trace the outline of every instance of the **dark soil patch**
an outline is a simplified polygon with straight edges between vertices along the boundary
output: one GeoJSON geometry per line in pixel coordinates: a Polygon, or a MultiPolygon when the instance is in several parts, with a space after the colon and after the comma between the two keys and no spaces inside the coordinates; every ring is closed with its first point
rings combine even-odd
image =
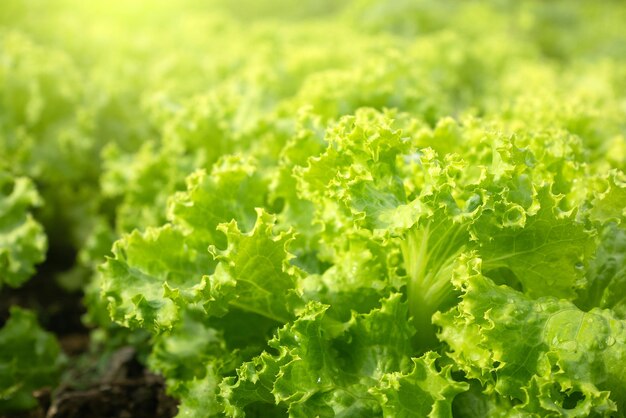
{"type": "Polygon", "coordinates": [[[165,386],[162,378],[147,371],[137,360],[135,350],[129,347],[125,347],[115,352],[108,362],[108,367],[95,383],[84,389],[78,389],[70,383],[66,383],[53,391],[43,390],[37,392],[36,396],[39,401],[39,408],[30,411],[1,416],[0,418],[153,418],[172,418],[177,412],[177,402],[165,394],[165,386]]]}
{"type": "Polygon", "coordinates": [[[55,279],[55,275],[68,269],[68,262],[61,257],[56,255],[51,247],[48,253],[48,259],[41,265],[37,267],[37,274],[17,289],[5,287],[0,290],[0,327],[4,325],[9,316],[9,309],[13,306],[19,306],[36,312],[39,321],[43,328],[59,336],[70,334],[88,334],[88,330],[81,321],[81,317],[85,312],[85,308],[82,302],[83,295],[81,291],[68,291],[59,285],[55,279]]]}
{"type": "Polygon", "coordinates": [[[165,384],[161,377],[151,373],[138,361],[136,351],[131,347],[124,347],[114,352],[98,353],[90,344],[90,330],[80,321],[85,312],[82,292],[69,292],[58,284],[54,278],[55,274],[66,270],[74,256],[64,256],[68,260],[58,261],[64,257],[56,257],[48,253],[48,261],[38,267],[38,274],[18,289],[4,288],[0,291],[0,329],[9,317],[10,306],[19,306],[35,311],[42,327],[55,334],[63,350],[70,360],[60,387],[39,390],[34,394],[40,405],[34,410],[1,415],[0,418],[171,418],[177,414],[177,402],[165,394],[165,384]]]}

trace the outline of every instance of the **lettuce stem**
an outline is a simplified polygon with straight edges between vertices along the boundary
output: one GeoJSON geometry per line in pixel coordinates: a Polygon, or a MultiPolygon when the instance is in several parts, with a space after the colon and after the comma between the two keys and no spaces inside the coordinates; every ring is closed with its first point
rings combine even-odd
{"type": "Polygon", "coordinates": [[[421,227],[415,227],[408,231],[400,246],[408,279],[407,286],[409,309],[414,325],[418,332],[418,339],[420,348],[428,349],[437,345],[436,330],[431,319],[433,314],[456,296],[451,283],[452,269],[456,258],[463,249],[466,236],[465,230],[459,225],[435,225],[431,222],[421,227]]]}

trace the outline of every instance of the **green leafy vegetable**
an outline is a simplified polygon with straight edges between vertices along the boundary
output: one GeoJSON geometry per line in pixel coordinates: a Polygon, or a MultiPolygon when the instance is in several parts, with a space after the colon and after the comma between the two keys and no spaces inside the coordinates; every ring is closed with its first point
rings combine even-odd
{"type": "Polygon", "coordinates": [[[54,337],[40,328],[33,313],[13,306],[10,313],[10,318],[0,331],[0,411],[8,411],[32,408],[38,403],[32,395],[34,390],[55,385],[60,378],[61,368],[65,362],[65,358],[61,353],[60,348],[54,337]]]}
{"type": "Polygon", "coordinates": [[[33,219],[32,215],[29,211],[32,207],[41,205],[41,198],[28,178],[11,176],[8,172],[0,171],[0,287],[5,284],[12,287],[18,287],[30,277],[35,271],[35,265],[43,261],[47,247],[47,239],[40,224],[33,219]]]}
{"type": "Polygon", "coordinates": [[[469,377],[479,379],[488,393],[492,391],[516,402],[514,409],[544,416],[587,416],[622,411],[624,399],[623,385],[625,371],[621,360],[624,356],[623,343],[626,339],[626,323],[609,311],[595,308],[585,313],[570,302],[550,297],[533,299],[505,286],[498,286],[482,275],[480,260],[467,257],[455,270],[455,284],[464,292],[462,302],[448,312],[436,316],[435,323],[443,327],[440,336],[450,347],[452,359],[469,377]]]}

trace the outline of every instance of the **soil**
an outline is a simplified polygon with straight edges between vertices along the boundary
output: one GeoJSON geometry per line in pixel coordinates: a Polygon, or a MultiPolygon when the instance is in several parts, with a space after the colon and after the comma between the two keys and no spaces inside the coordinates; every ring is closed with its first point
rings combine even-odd
{"type": "Polygon", "coordinates": [[[130,347],[125,347],[117,351],[111,358],[107,372],[100,377],[99,381],[84,389],[78,389],[68,385],[59,387],[52,392],[48,389],[38,391],[35,395],[39,402],[39,407],[31,411],[1,416],[1,418],[108,418],[166,418],[173,417],[177,411],[177,402],[165,394],[165,386],[162,378],[149,372],[137,361],[134,349],[130,347]]]}
{"type": "Polygon", "coordinates": [[[69,367],[60,387],[40,390],[34,394],[39,402],[39,407],[31,411],[1,415],[0,418],[169,418],[177,414],[177,402],[165,394],[165,384],[161,377],[151,373],[138,361],[136,351],[131,347],[121,347],[106,359],[90,350],[90,330],[83,325],[81,318],[85,311],[82,302],[82,292],[68,292],[57,284],[45,263],[40,269],[40,273],[18,289],[3,289],[0,293],[0,328],[8,318],[10,306],[18,305],[35,311],[42,326],[56,335],[63,350],[69,359],[69,367]]]}

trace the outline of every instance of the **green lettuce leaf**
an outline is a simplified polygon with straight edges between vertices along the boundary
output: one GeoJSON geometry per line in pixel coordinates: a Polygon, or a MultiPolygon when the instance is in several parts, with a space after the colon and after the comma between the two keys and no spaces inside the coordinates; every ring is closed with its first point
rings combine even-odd
{"type": "Polygon", "coordinates": [[[32,408],[38,403],[31,393],[37,389],[54,386],[58,382],[65,359],[55,338],[50,334],[41,329],[34,314],[30,312],[14,306],[10,312],[10,317],[0,332],[0,412],[12,411],[32,408]]]}
{"type": "MultiPolygon", "coordinates": [[[[234,219],[247,226],[254,217],[254,208],[263,200],[263,183],[255,176],[252,166],[234,157],[215,167],[210,176],[201,170],[188,178],[188,191],[173,196],[169,211],[171,223],[159,228],[149,228],[143,232],[135,231],[115,243],[112,256],[101,269],[100,280],[102,291],[112,318],[123,326],[142,327],[153,330],[170,329],[180,316],[180,309],[201,300],[209,275],[213,273],[217,264],[208,251],[209,246],[224,243],[224,236],[216,229],[220,224],[234,219]],[[242,207],[238,207],[241,196],[251,196],[242,207]],[[213,200],[214,196],[222,196],[218,201],[213,200]]],[[[221,277],[221,269],[215,274],[221,277]]]]}
{"type": "Polygon", "coordinates": [[[18,287],[34,274],[36,265],[44,260],[47,247],[47,239],[42,227],[33,217],[29,210],[33,207],[41,205],[42,201],[31,180],[24,177],[14,177],[5,171],[0,171],[0,289],[4,284],[13,287],[18,287]]]}
{"type": "Polygon", "coordinates": [[[544,416],[563,416],[580,417],[593,415],[610,416],[624,407],[626,395],[623,389],[626,375],[622,360],[624,354],[623,343],[626,339],[626,324],[611,311],[595,308],[585,313],[570,302],[550,297],[534,299],[506,286],[499,286],[481,274],[481,260],[467,255],[455,270],[455,285],[463,291],[462,301],[448,312],[435,314],[434,321],[441,329],[439,336],[450,348],[449,355],[459,369],[465,372],[468,378],[477,379],[488,393],[495,393],[514,402],[514,410],[544,416]]]}
{"type": "Polygon", "coordinates": [[[433,352],[427,352],[423,357],[413,359],[413,369],[408,373],[404,374],[397,372],[385,375],[378,386],[372,390],[381,400],[384,417],[453,417],[452,410],[452,403],[456,396],[465,392],[468,388],[467,383],[455,381],[450,374],[452,365],[446,365],[439,371],[435,362],[440,356],[433,352]]]}
{"type": "Polygon", "coordinates": [[[465,384],[454,382],[450,375],[450,365],[438,370],[435,366],[437,355],[431,352],[418,359],[412,358],[411,336],[415,333],[406,318],[407,306],[400,294],[393,294],[381,301],[381,306],[363,314],[353,313],[348,321],[344,322],[334,319],[329,306],[314,302],[309,303],[294,322],[280,329],[269,344],[275,354],[265,352],[237,369],[237,376],[225,379],[220,386],[227,416],[244,416],[249,406],[261,404],[275,404],[286,409],[289,416],[299,417],[312,416],[393,416],[397,412],[406,416],[450,416],[450,405],[455,395],[467,389],[465,384]]]}

